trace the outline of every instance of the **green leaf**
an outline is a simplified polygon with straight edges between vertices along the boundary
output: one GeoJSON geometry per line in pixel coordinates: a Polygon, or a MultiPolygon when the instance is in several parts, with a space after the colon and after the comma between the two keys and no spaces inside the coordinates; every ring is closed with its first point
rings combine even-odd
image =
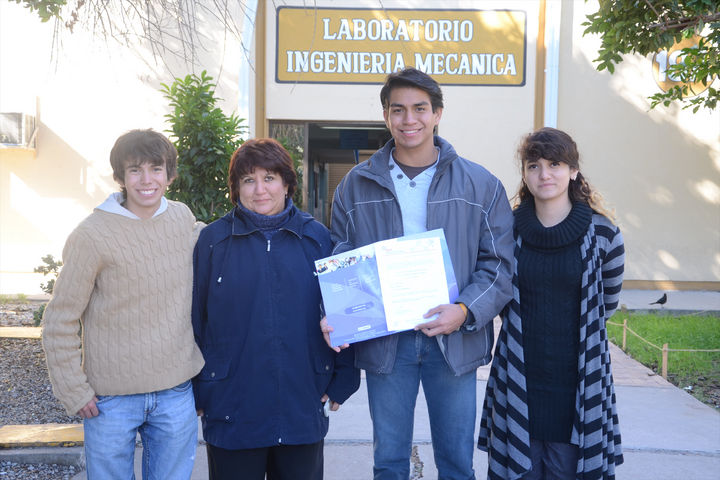
{"type": "Polygon", "coordinates": [[[225,115],[217,105],[212,77],[204,71],[199,75],[187,75],[184,79],[176,78],[170,87],[164,89],[165,95],[174,109],[167,117],[178,153],[178,177],[170,188],[169,194],[187,203],[198,219],[207,223],[219,218],[231,206],[228,200],[226,180],[230,155],[240,146],[245,128],[240,126],[235,115],[225,115]]]}
{"type": "MultiPolygon", "coordinates": [[[[598,56],[594,61],[597,71],[607,70],[614,75],[616,65],[623,62],[622,54],[633,53],[648,55],[663,49],[668,49],[676,42],[702,32],[706,36],[698,41],[698,46],[683,49],[684,62],[669,68],[668,72],[678,76],[684,81],[703,82],[707,85],[713,81],[711,75],[720,75],[720,21],[705,22],[703,18],[719,12],[717,0],[653,0],[649,1],[631,0],[601,0],[597,11],[587,15],[583,24],[583,35],[594,34],[599,36],[601,41],[598,56]]],[[[668,107],[674,101],[686,106],[703,104],[705,108],[715,109],[719,95],[710,92],[693,103],[683,99],[681,89],[674,90],[666,95],[651,97],[651,109],[662,103],[668,107]]]]}

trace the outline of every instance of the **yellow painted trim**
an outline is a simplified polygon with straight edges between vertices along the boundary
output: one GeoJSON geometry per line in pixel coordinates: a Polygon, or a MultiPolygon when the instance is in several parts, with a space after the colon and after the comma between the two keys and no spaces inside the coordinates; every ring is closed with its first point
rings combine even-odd
{"type": "Polygon", "coordinates": [[[84,442],[83,424],[41,424],[39,425],[7,425],[0,427],[0,448],[41,447],[66,447],[82,445],[84,442]]]}
{"type": "Polygon", "coordinates": [[[534,129],[538,129],[544,126],[545,90],[545,69],[547,48],[545,42],[546,3],[546,0],[540,0],[538,20],[538,34],[536,42],[536,60],[535,83],[534,125],[534,129]]]}
{"type": "Polygon", "coordinates": [[[42,328],[40,327],[0,327],[0,338],[32,338],[37,339],[41,338],[42,328]]]}
{"type": "Polygon", "coordinates": [[[657,281],[649,280],[625,280],[623,283],[623,289],[653,290],[686,291],[720,291],[720,282],[714,281],[683,281],[661,280],[657,281]]]}
{"type": "Polygon", "coordinates": [[[269,136],[268,122],[266,118],[266,48],[266,25],[267,9],[265,0],[260,0],[257,5],[257,9],[255,21],[255,44],[256,44],[255,57],[255,138],[263,138],[269,136]]]}

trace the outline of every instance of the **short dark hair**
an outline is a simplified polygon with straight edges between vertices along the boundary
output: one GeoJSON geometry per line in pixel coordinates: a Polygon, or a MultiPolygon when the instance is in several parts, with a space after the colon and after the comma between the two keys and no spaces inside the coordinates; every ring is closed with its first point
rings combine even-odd
{"type": "MultiPolygon", "coordinates": [[[[164,165],[169,181],[177,176],[177,150],[167,137],[151,129],[134,129],[120,136],[116,141],[110,153],[110,161],[113,171],[113,176],[116,181],[125,183],[125,170],[128,166],[148,163],[155,166],[164,165]]],[[[123,196],[127,193],[125,187],[122,187],[123,196]]]]}
{"type": "Polygon", "coordinates": [[[443,95],[439,84],[431,77],[427,74],[413,67],[407,67],[404,69],[388,75],[380,93],[380,98],[383,109],[389,108],[389,100],[391,92],[394,88],[399,88],[408,87],[420,89],[428,94],[430,98],[433,113],[439,108],[443,108],[443,95]]]}
{"type": "Polygon", "coordinates": [[[271,138],[259,138],[245,141],[233,154],[230,161],[228,177],[228,183],[232,204],[237,205],[239,200],[240,190],[239,184],[242,176],[252,173],[258,167],[277,174],[281,177],[284,185],[288,188],[287,195],[291,199],[297,185],[297,178],[290,155],[287,151],[278,141],[271,138]]]}

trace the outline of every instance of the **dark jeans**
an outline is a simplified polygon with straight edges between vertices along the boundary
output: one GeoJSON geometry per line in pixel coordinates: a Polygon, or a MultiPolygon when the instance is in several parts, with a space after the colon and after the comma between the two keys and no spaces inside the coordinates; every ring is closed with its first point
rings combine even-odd
{"type": "Polygon", "coordinates": [[[578,457],[578,446],[573,444],[540,441],[531,439],[530,449],[532,464],[532,470],[523,477],[523,480],[575,480],[578,457]]]}
{"type": "Polygon", "coordinates": [[[323,451],[324,441],[313,444],[301,445],[282,445],[253,449],[228,450],[208,444],[207,449],[209,476],[209,480],[264,480],[267,473],[267,480],[323,480],[323,451]]]}

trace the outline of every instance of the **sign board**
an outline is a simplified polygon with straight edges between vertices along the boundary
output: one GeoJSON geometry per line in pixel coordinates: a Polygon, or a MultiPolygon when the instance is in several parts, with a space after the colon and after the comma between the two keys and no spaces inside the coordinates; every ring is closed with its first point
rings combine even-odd
{"type": "Polygon", "coordinates": [[[277,24],[276,81],[280,83],[382,83],[389,73],[411,66],[429,74],[442,85],[521,86],[525,85],[527,38],[527,13],[519,10],[463,10],[373,9],[278,7],[277,12],[277,24]]]}

